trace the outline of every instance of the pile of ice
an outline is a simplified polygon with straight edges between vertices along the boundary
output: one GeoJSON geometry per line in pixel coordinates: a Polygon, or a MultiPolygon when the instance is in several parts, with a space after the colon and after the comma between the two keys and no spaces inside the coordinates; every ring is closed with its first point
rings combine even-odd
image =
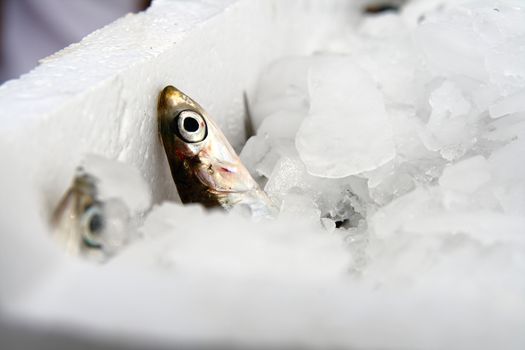
{"type": "Polygon", "coordinates": [[[224,341],[252,345],[277,345],[344,346],[388,348],[523,348],[525,339],[525,164],[521,160],[525,151],[525,4],[520,0],[467,2],[411,1],[398,12],[363,17],[353,30],[331,38],[312,56],[282,58],[263,71],[256,94],[250,100],[250,109],[257,132],[246,144],[240,156],[260,184],[281,209],[277,220],[254,222],[236,213],[206,212],[201,207],[167,203],[154,208],[140,229],[141,237],[105,265],[60,273],[40,291],[15,305],[16,312],[47,320],[61,320],[111,333],[116,323],[124,334],[146,334],[158,340],[211,343],[224,341]],[[102,285],[105,293],[92,293],[102,285]]]}
{"type": "MultiPolygon", "coordinates": [[[[272,198],[285,205],[290,194],[304,197],[304,210],[317,209],[325,225],[345,227],[341,234],[350,236],[361,234],[369,241],[366,251],[367,263],[361,267],[368,273],[380,263],[390,270],[407,258],[411,267],[405,266],[396,272],[419,280],[422,267],[433,268],[455,261],[459,249],[479,256],[468,260],[476,264],[509,249],[494,262],[495,271],[514,271],[520,287],[524,281],[518,277],[523,268],[525,236],[525,167],[520,160],[525,147],[525,5],[522,1],[476,1],[454,6],[433,6],[427,2],[410,2],[401,13],[365,17],[353,32],[332,40],[317,54],[306,57],[289,57],[274,63],[263,74],[251,109],[257,128],[257,135],[248,141],[241,156],[272,198]],[[508,265],[509,252],[517,262],[508,265]]],[[[394,276],[384,270],[377,270],[381,279],[394,276]]],[[[465,266],[458,261],[458,266],[450,272],[455,274],[465,266]]]]}
{"type": "MultiPolygon", "coordinates": [[[[446,290],[480,299],[479,310],[487,308],[525,326],[525,164],[522,160],[525,152],[525,2],[511,1],[440,2],[409,2],[400,13],[365,17],[353,31],[329,41],[325,47],[312,56],[283,58],[266,69],[250,106],[258,133],[247,142],[240,156],[272,198],[285,207],[292,198],[308,216],[315,210],[326,227],[341,227],[336,232],[344,238],[354,259],[350,269],[362,275],[363,281],[384,288],[394,285],[410,289],[446,290]]],[[[464,323],[475,328],[488,322],[473,312],[462,314],[464,323]]],[[[496,326],[488,332],[495,335],[500,327],[496,326]]]]}
{"type": "MultiPolygon", "coordinates": [[[[229,310],[233,328],[217,326],[236,340],[266,344],[282,340],[294,343],[393,347],[437,345],[449,348],[461,342],[466,346],[496,346],[506,339],[509,346],[524,345],[525,298],[525,167],[520,161],[525,145],[525,39],[525,5],[519,1],[480,1],[456,6],[412,1],[401,12],[365,17],[353,31],[331,39],[313,56],[282,58],[263,71],[256,93],[250,100],[250,110],[257,132],[246,144],[240,156],[260,184],[281,209],[277,221],[253,223],[234,214],[206,214],[199,208],[166,204],[153,210],[142,230],[148,248],[136,244],[113,263],[148,261],[147,266],[161,266],[176,275],[209,276],[209,280],[242,281],[233,294],[244,296],[229,310]],[[376,324],[382,331],[403,322],[400,333],[378,339],[368,324],[376,324]],[[332,300],[312,297],[309,293],[325,285],[338,291],[332,300]],[[295,297],[273,287],[294,285],[307,287],[295,297]],[[272,293],[252,291],[252,279],[263,280],[272,293]],[[255,326],[258,331],[242,332],[241,322],[255,326]],[[326,322],[349,332],[325,331],[326,322]],[[295,298],[302,300],[299,309],[287,306],[295,298]],[[449,306],[461,315],[451,321],[449,306]],[[264,309],[274,310],[275,317],[268,316],[264,309]],[[316,329],[305,335],[311,324],[316,329]],[[342,311],[332,312],[335,304],[342,311]]],[[[205,285],[214,290],[206,299],[216,307],[232,296],[231,286],[205,285]]],[[[192,330],[205,338],[218,330],[192,330]]]]}

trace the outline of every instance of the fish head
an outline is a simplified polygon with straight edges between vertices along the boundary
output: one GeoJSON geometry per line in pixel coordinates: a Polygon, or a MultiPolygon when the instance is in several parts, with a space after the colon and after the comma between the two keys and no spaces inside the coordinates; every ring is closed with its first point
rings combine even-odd
{"type": "Polygon", "coordinates": [[[203,149],[210,145],[209,138],[213,137],[208,129],[213,126],[209,122],[205,112],[201,106],[179,90],[172,86],[167,86],[161,93],[158,105],[158,121],[159,131],[165,148],[166,148],[169,159],[177,164],[181,163],[186,159],[198,156],[203,149]]]}
{"type": "Polygon", "coordinates": [[[52,223],[52,234],[57,241],[69,255],[80,255],[99,260],[103,260],[114,251],[116,247],[121,245],[127,219],[124,207],[117,201],[103,201],[99,199],[96,178],[84,172],[83,168],[79,168],[70,187],[59,203],[53,214],[52,223]]]}
{"type": "Polygon", "coordinates": [[[241,193],[251,190],[257,185],[220,129],[202,107],[188,96],[173,86],[167,86],[161,92],[158,104],[158,120],[159,132],[179,195],[183,203],[197,202],[209,207],[220,205],[227,206],[241,193]]]}

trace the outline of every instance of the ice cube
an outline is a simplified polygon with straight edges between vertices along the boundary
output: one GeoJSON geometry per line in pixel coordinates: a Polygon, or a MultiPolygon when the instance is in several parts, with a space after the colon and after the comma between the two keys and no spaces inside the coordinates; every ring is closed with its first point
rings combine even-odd
{"type": "Polygon", "coordinates": [[[317,61],[312,66],[308,76],[310,103],[309,115],[302,123],[296,137],[296,146],[302,160],[305,164],[309,173],[316,176],[331,178],[340,178],[374,169],[392,160],[395,154],[391,127],[382,97],[370,76],[348,57],[325,57],[325,59],[317,61]]]}
{"type": "Polygon", "coordinates": [[[307,111],[308,105],[307,72],[311,63],[313,58],[305,56],[294,56],[292,57],[286,57],[273,63],[265,69],[262,73],[258,84],[256,93],[250,107],[254,125],[257,129],[266,117],[273,113],[285,111],[303,113],[307,111]]]}

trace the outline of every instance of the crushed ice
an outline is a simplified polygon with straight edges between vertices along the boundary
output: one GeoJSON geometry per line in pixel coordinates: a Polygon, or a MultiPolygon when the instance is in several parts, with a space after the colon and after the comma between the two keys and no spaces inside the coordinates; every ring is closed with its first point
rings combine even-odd
{"type": "MultiPolygon", "coordinates": [[[[144,239],[130,246],[104,268],[135,264],[167,272],[175,279],[190,275],[239,277],[264,276],[273,281],[315,280],[345,291],[332,301],[337,305],[362,305],[362,313],[325,316],[337,326],[351,325],[356,330],[361,319],[384,325],[406,325],[405,333],[378,338],[374,331],[356,332],[353,337],[341,334],[343,345],[350,338],[353,344],[376,347],[472,346],[478,342],[471,335],[483,337],[486,347],[501,345],[505,338],[509,347],[520,347],[525,341],[519,326],[525,324],[525,155],[525,3],[519,0],[497,1],[411,1],[398,12],[363,17],[353,31],[329,39],[313,56],[285,57],[267,67],[261,76],[255,96],[249,99],[257,134],[248,140],[240,157],[281,210],[278,220],[255,223],[235,213],[228,215],[218,212],[207,214],[199,207],[164,204],[153,209],[141,230],[144,239]],[[455,311],[443,306],[452,300],[463,300],[462,314],[454,322],[456,328],[447,328],[445,321],[455,311]],[[394,310],[377,309],[389,299],[394,310]],[[433,337],[434,325],[442,327],[442,336],[433,337]],[[420,338],[408,329],[420,330],[429,337],[420,338]],[[335,282],[344,278],[354,278],[350,284],[335,282]],[[424,312],[429,311],[435,319],[427,319],[424,312]],[[383,289],[382,297],[371,293],[383,289]],[[402,292],[414,293],[411,299],[402,292]]],[[[246,296],[231,307],[240,327],[245,319],[259,324],[260,330],[251,334],[255,339],[276,324],[284,327],[300,319],[287,314],[260,320],[250,298],[246,296]]],[[[212,278],[207,286],[215,303],[233,292],[212,278]]],[[[311,329],[312,335],[299,332],[298,339],[319,337],[312,318],[303,329],[311,329]]],[[[286,304],[273,305],[267,294],[266,305],[286,311],[286,304]]],[[[339,344],[334,334],[331,344],[339,344]]]]}
{"type": "MultiPolygon", "coordinates": [[[[256,179],[282,210],[277,221],[253,224],[244,219],[217,213],[206,217],[197,208],[182,208],[167,204],[153,210],[143,230],[153,252],[145,253],[136,246],[119,259],[137,255],[180,272],[203,272],[244,277],[262,274],[289,280],[339,278],[353,275],[359,285],[382,289],[399,288],[435,298],[433,293],[446,290],[460,298],[475,292],[481,311],[491,301],[499,316],[505,318],[506,303],[495,300],[511,300],[521,323],[525,321],[525,301],[518,296],[525,294],[525,163],[520,162],[525,149],[525,58],[525,8],[520,1],[479,1],[463,5],[451,2],[444,6],[422,1],[408,3],[399,14],[390,13],[363,18],[353,32],[330,40],[314,55],[283,58],[267,67],[261,75],[255,96],[251,100],[251,113],[257,132],[245,145],[240,156],[256,179]],[[163,233],[159,242],[154,237],[159,231],[163,233]]],[[[465,320],[483,325],[472,312],[465,320]]],[[[417,316],[409,322],[415,326],[417,316]]]]}

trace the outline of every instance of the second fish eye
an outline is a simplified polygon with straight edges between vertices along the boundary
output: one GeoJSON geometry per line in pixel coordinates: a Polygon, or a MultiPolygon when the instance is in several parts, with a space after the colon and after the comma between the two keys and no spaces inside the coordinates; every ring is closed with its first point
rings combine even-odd
{"type": "Polygon", "coordinates": [[[94,214],[90,219],[88,225],[90,232],[93,233],[97,234],[101,232],[103,230],[104,226],[104,222],[103,218],[101,214],[94,214]]]}
{"type": "Polygon", "coordinates": [[[179,136],[185,141],[191,143],[199,142],[204,140],[206,136],[207,132],[207,127],[203,117],[199,113],[187,110],[180,113],[177,119],[177,128],[179,136]]]}
{"type": "Polygon", "coordinates": [[[88,207],[82,217],[82,223],[84,231],[82,237],[84,244],[89,247],[98,249],[102,248],[102,235],[105,229],[105,225],[104,212],[102,207],[98,204],[95,204],[88,207]]]}

